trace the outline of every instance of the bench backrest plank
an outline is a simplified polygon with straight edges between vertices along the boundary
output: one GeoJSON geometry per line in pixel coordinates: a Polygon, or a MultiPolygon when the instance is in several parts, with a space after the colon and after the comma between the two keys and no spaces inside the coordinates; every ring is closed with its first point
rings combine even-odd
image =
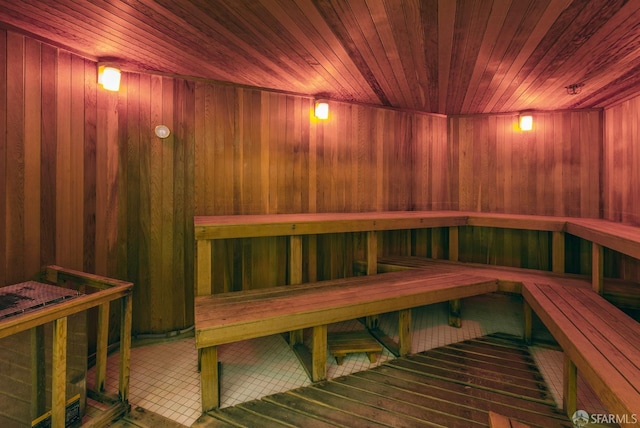
{"type": "Polygon", "coordinates": [[[250,238],[272,236],[310,235],[317,234],[413,229],[428,227],[443,227],[465,225],[468,221],[465,213],[450,211],[390,211],[386,212],[342,213],[321,213],[254,215],[212,216],[194,216],[194,231],[196,240],[239,238],[250,238]]]}

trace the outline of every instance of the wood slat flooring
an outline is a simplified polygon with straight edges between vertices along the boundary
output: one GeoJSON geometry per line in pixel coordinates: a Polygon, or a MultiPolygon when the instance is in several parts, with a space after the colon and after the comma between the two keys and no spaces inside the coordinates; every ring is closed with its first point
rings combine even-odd
{"type": "Polygon", "coordinates": [[[203,416],[193,427],[280,427],[284,426],[325,427],[332,426],[353,427],[376,426],[405,427],[438,426],[456,428],[485,427],[489,425],[488,411],[492,411],[535,427],[572,427],[571,423],[556,405],[528,349],[518,337],[501,334],[493,334],[392,360],[376,368],[333,379],[238,405],[213,411],[203,416]]]}

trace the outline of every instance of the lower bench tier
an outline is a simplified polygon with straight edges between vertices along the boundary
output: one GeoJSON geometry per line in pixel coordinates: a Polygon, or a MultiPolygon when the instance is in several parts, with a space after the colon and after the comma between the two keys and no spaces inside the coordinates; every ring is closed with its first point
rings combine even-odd
{"type": "Polygon", "coordinates": [[[297,335],[293,334],[290,344],[298,353],[313,381],[326,379],[327,338],[327,324],[370,316],[370,322],[375,326],[375,316],[382,313],[399,312],[398,342],[394,353],[405,356],[411,350],[411,308],[436,303],[450,301],[497,291],[498,287],[495,279],[461,273],[438,273],[430,274],[423,271],[406,271],[379,275],[356,277],[315,283],[197,297],[195,309],[196,324],[195,328],[196,344],[201,356],[202,402],[204,412],[219,406],[219,380],[217,352],[217,345],[312,327],[312,345],[310,351],[305,351],[297,335]]]}

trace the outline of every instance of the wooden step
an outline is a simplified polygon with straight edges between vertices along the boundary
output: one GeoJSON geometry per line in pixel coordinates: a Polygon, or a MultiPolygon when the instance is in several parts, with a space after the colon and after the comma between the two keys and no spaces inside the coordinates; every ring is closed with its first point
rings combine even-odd
{"type": "Polygon", "coordinates": [[[377,354],[382,351],[382,346],[364,329],[359,331],[337,332],[327,334],[328,345],[329,351],[336,359],[338,365],[342,365],[344,356],[351,353],[358,353],[362,352],[367,353],[370,363],[375,363],[377,358],[377,354]]]}

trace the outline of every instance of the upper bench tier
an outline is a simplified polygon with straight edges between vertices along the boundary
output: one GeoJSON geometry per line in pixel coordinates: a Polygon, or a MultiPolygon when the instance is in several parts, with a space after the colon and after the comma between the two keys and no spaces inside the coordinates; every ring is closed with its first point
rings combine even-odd
{"type": "Polygon", "coordinates": [[[607,220],[528,215],[483,213],[459,211],[389,211],[385,212],[291,214],[214,216],[194,216],[195,236],[196,240],[282,236],[412,229],[439,227],[474,226],[557,232],[565,232],[633,257],[640,260],[640,228],[607,220]]]}

